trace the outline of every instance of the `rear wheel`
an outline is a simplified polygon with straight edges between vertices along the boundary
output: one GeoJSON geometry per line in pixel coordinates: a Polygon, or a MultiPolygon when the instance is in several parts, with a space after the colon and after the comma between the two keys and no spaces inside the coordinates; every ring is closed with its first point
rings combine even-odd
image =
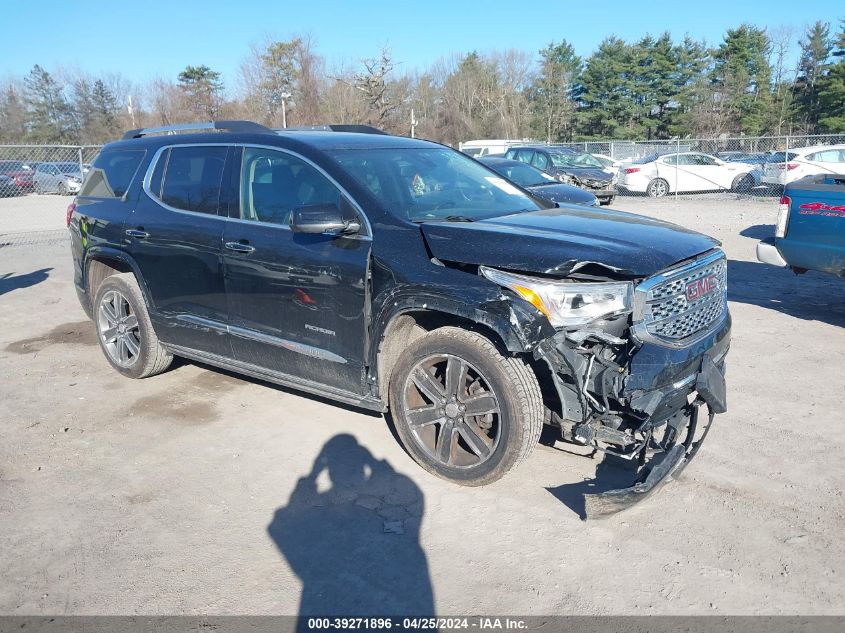
{"type": "Polygon", "coordinates": [[[101,348],[112,367],[125,376],[133,378],[142,378],[154,375],[165,371],[172,361],[172,355],[162,347],[154,331],[148,315],[141,291],[135,278],[131,273],[123,273],[108,277],[100,284],[93,306],[93,315],[101,348]]]}
{"type": "Polygon", "coordinates": [[[533,372],[521,359],[503,356],[490,340],[477,333],[454,327],[445,327],[426,334],[409,345],[398,360],[390,381],[389,398],[397,433],[409,454],[424,468],[437,476],[462,485],[477,486],[496,481],[530,455],[542,431],[543,407],[539,386],[533,372]]]}
{"type": "Polygon", "coordinates": [[[665,197],[670,191],[668,182],[661,178],[656,178],[649,182],[646,191],[649,197],[665,197]]]}

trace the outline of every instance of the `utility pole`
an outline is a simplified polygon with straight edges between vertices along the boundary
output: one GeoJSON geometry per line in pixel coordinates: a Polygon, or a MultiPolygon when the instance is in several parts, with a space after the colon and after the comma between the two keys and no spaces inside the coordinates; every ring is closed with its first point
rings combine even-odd
{"type": "Polygon", "coordinates": [[[411,111],[410,130],[410,136],[411,138],[415,138],[415,128],[418,122],[417,121],[415,117],[414,109],[412,107],[411,111]]]}
{"type": "Polygon", "coordinates": [[[282,112],[282,127],[285,128],[287,127],[286,116],[286,100],[292,96],[290,92],[284,92],[280,94],[281,98],[282,112]]]}

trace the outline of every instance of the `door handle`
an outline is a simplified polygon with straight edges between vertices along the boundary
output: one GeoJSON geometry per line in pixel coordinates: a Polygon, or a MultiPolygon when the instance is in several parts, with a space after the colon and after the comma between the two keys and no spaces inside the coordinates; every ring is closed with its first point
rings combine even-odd
{"type": "Polygon", "coordinates": [[[150,234],[140,229],[129,229],[124,232],[127,236],[136,238],[140,239],[149,238],[150,234]]]}
{"type": "Polygon", "coordinates": [[[239,242],[226,242],[225,247],[229,250],[242,253],[251,253],[255,251],[255,247],[245,243],[239,242]]]}

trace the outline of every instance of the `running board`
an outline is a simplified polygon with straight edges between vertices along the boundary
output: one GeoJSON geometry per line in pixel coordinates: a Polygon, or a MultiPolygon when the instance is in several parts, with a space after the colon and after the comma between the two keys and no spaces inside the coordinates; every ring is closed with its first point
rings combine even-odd
{"type": "Polygon", "coordinates": [[[322,384],[217,355],[199,351],[175,345],[162,343],[162,346],[176,355],[255,378],[295,389],[354,406],[381,413],[385,411],[386,407],[380,399],[326,386],[322,384]]]}

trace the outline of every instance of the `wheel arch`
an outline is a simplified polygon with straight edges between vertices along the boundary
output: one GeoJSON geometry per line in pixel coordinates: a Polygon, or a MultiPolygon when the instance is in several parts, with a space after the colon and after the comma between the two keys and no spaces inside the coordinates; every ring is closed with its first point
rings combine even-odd
{"type": "Polygon", "coordinates": [[[539,341],[553,334],[553,329],[547,321],[544,328],[543,320],[518,303],[504,298],[496,311],[488,304],[484,309],[442,297],[434,298],[407,300],[403,303],[396,302],[388,312],[376,321],[373,335],[368,364],[371,383],[376,382],[378,395],[385,399],[391,375],[397,360],[409,343],[431,331],[446,326],[454,326],[477,332],[492,341],[503,354],[511,356],[531,351],[539,341]]]}
{"type": "Polygon", "coordinates": [[[90,247],[86,252],[83,267],[83,279],[84,289],[89,298],[89,303],[92,303],[100,284],[110,276],[123,273],[132,273],[137,281],[149,310],[152,311],[153,306],[150,293],[139,266],[129,254],[118,249],[103,247],[90,247]]]}

